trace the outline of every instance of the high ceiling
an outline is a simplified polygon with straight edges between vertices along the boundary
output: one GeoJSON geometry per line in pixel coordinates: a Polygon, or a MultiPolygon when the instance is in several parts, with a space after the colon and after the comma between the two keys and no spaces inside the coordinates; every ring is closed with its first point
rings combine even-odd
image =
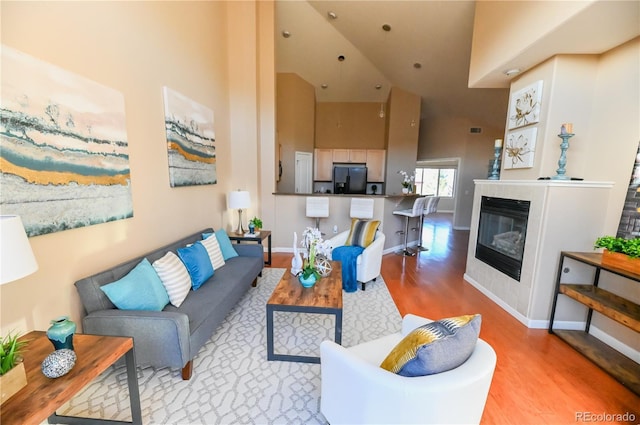
{"type": "MultiPolygon", "coordinates": [[[[315,87],[317,102],[382,102],[387,99],[390,88],[396,86],[422,97],[422,117],[440,114],[460,116],[498,126],[503,125],[510,79],[502,72],[513,64],[506,62],[490,72],[478,86],[503,88],[469,88],[469,69],[476,1],[440,0],[386,1],[324,0],[318,1],[276,1],[276,71],[295,73],[315,87]],[[485,105],[504,105],[502,116],[485,105]],[[382,28],[385,24],[391,28],[388,32],[382,28]],[[290,37],[282,36],[286,30],[290,37]],[[337,58],[344,55],[343,62],[337,58]]],[[[525,46],[510,62],[526,69],[558,53],[601,53],[640,34],[638,1],[598,1],[582,2],[583,10],[531,46],[525,46]]]]}

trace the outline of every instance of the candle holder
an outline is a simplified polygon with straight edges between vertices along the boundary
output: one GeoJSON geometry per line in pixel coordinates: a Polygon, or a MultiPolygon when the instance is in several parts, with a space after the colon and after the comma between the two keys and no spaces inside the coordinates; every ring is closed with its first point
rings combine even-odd
{"type": "Polygon", "coordinates": [[[494,147],[495,152],[494,153],[494,158],[492,166],[492,170],[491,173],[488,178],[490,180],[497,180],[500,178],[499,171],[500,167],[499,162],[502,148],[500,147],[494,147]]]}
{"type": "Polygon", "coordinates": [[[559,167],[556,171],[556,175],[551,177],[552,180],[570,180],[570,177],[565,175],[566,171],[565,169],[566,165],[566,152],[569,147],[569,139],[575,135],[572,133],[566,133],[557,135],[562,139],[560,146],[561,152],[560,157],[558,163],[559,167]]]}

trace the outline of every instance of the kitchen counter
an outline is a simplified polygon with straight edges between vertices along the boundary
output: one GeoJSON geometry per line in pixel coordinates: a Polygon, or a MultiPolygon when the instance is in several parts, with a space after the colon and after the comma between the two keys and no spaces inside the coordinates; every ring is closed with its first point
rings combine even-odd
{"type": "Polygon", "coordinates": [[[389,194],[385,195],[379,194],[345,194],[323,193],[315,192],[317,193],[294,193],[274,192],[273,195],[278,196],[302,196],[306,197],[311,196],[320,196],[343,197],[349,197],[347,198],[355,197],[378,198],[407,198],[421,196],[415,193],[403,194],[402,193],[396,194],[389,194]]]}

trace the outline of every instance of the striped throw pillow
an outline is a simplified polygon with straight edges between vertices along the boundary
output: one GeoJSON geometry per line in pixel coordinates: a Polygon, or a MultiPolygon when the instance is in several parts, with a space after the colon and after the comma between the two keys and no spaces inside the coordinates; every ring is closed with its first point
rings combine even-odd
{"type": "Polygon", "coordinates": [[[153,267],[160,278],[167,292],[171,304],[177,307],[181,305],[191,289],[191,278],[185,266],[178,256],[172,252],[167,252],[164,256],[153,263],[153,267]]]}
{"type": "Polygon", "coordinates": [[[215,271],[217,270],[226,264],[216,236],[214,233],[202,240],[202,245],[205,247],[210,259],[212,265],[215,271]]]}
{"type": "Polygon", "coordinates": [[[350,232],[344,245],[356,245],[365,248],[370,245],[373,241],[380,222],[379,220],[368,220],[352,219],[350,232]]]}

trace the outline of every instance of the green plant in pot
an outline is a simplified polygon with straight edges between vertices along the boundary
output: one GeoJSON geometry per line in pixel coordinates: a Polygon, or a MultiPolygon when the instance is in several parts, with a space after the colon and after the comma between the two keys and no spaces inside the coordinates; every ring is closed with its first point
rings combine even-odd
{"type": "Polygon", "coordinates": [[[22,361],[22,357],[27,341],[19,341],[19,334],[9,334],[0,339],[0,377],[2,392],[0,402],[3,402],[21,389],[27,384],[25,370],[22,361]]]}
{"type": "Polygon", "coordinates": [[[594,248],[604,248],[609,251],[625,254],[632,258],[640,258],[640,238],[631,239],[627,239],[620,237],[604,236],[596,239],[594,248]]]}
{"type": "Polygon", "coordinates": [[[262,227],[263,223],[261,219],[257,217],[253,217],[249,222],[249,225],[253,225],[256,231],[260,230],[262,227]]]}

